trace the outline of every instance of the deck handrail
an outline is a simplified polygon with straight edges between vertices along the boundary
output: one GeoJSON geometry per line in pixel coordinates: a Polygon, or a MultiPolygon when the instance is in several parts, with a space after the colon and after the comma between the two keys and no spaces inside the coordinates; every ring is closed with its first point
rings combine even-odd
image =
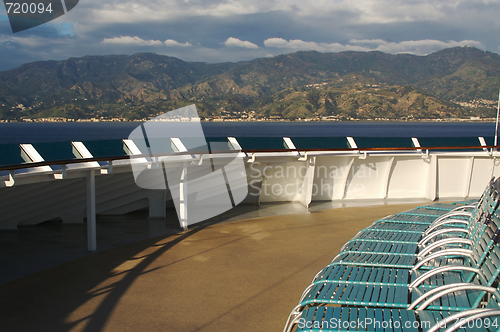
{"type": "Polygon", "coordinates": [[[349,152],[374,151],[378,152],[389,151],[410,151],[414,150],[418,151],[443,150],[477,150],[496,149],[500,146],[490,145],[488,146],[455,146],[451,147],[447,146],[435,147],[398,147],[352,148],[322,148],[292,149],[249,149],[235,150],[213,151],[196,151],[178,152],[155,154],[128,155],[120,156],[96,157],[91,158],[71,159],[25,163],[0,166],[0,171],[9,171],[21,169],[32,168],[43,166],[62,165],[104,161],[108,162],[118,160],[122,160],[140,158],[163,157],[183,155],[211,154],[246,153],[274,153],[297,152],[349,152]]]}

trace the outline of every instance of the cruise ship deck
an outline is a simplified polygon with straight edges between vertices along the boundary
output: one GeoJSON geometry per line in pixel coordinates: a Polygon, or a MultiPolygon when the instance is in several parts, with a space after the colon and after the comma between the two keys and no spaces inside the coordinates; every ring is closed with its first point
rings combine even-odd
{"type": "MultiPolygon", "coordinates": [[[[2,147],[5,155],[18,157],[1,167],[0,234],[0,255],[2,263],[0,274],[0,331],[224,331],[276,331],[282,328],[290,309],[316,272],[330,262],[344,243],[375,220],[436,200],[479,197],[489,179],[499,175],[498,154],[490,144],[491,138],[471,137],[461,146],[448,145],[444,140],[420,144],[418,138],[404,138],[399,149],[390,148],[392,141],[388,139],[320,138],[312,139],[272,138],[229,138],[211,139],[227,149],[213,159],[235,151],[247,171],[244,186],[248,193],[242,205],[208,220],[190,223],[173,209],[172,197],[181,195],[188,182],[181,176],[182,186],[154,191],[137,187],[134,176],[134,164],[153,168],[158,162],[154,155],[149,157],[130,140],[108,142],[111,150],[100,142],[66,142],[54,144],[26,144],[2,147]],[[326,145],[314,149],[317,140],[326,145]],[[270,150],[259,150],[265,142],[270,150]]],[[[165,167],[188,170],[194,174],[207,162],[201,152],[188,150],[180,139],[173,137],[166,146],[177,147],[163,163],[165,167]]],[[[208,185],[200,190],[202,197],[210,197],[214,190],[208,185]]],[[[224,194],[236,192],[223,183],[224,194]]]]}
{"type": "MultiPolygon", "coordinates": [[[[296,304],[297,296],[309,284],[311,277],[331,260],[347,240],[379,218],[418,206],[422,202],[414,203],[328,209],[312,206],[309,212],[294,211],[293,205],[276,206],[269,216],[232,221],[231,216],[225,215],[227,222],[214,221],[183,232],[168,232],[164,235],[105,250],[106,245],[113,246],[113,236],[101,229],[99,246],[102,251],[42,270],[0,286],[0,331],[180,331],[280,331],[291,307],[296,304]],[[284,210],[295,214],[271,215],[284,210]]],[[[34,232],[40,241],[24,241],[19,237],[17,244],[26,246],[24,251],[13,250],[8,243],[1,241],[2,266],[8,266],[6,275],[18,273],[17,268],[42,264],[51,257],[50,252],[55,256],[72,244],[80,249],[85,243],[75,243],[54,231],[51,238],[41,232],[34,232]],[[34,247],[47,249],[44,255],[34,247]]],[[[249,216],[259,212],[251,211],[241,216],[249,216]]],[[[76,248],[72,254],[79,255],[76,248]]]]}

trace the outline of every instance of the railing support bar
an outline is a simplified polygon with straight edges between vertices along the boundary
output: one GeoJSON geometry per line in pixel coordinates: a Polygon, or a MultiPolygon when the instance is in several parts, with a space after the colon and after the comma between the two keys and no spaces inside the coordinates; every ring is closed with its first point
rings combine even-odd
{"type": "Polygon", "coordinates": [[[93,251],[97,250],[96,241],[96,201],[95,178],[95,170],[89,170],[87,173],[86,183],[87,181],[87,226],[87,236],[88,250],[93,251]]]}

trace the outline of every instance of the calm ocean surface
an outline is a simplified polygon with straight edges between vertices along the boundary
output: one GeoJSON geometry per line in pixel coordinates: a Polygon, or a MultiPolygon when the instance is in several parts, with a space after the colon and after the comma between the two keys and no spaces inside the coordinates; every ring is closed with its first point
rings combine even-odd
{"type": "MultiPolygon", "coordinates": [[[[210,123],[202,123],[205,135],[212,137],[225,137],[229,136],[242,137],[341,137],[349,136],[358,137],[466,137],[480,136],[493,137],[495,130],[495,124],[480,122],[476,123],[394,122],[300,122],[278,123],[247,122],[233,123],[229,122],[221,123],[210,123]]],[[[124,123],[111,123],[0,123],[0,144],[12,144],[29,143],[118,139],[127,138],[131,131],[140,124],[136,122],[124,123]]]]}

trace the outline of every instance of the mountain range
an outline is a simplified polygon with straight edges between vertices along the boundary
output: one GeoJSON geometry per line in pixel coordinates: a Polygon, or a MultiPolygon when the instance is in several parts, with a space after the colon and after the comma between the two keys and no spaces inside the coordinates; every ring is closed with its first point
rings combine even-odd
{"type": "Polygon", "coordinates": [[[442,50],[425,56],[405,54],[392,55],[379,52],[356,52],[322,53],[314,51],[305,51],[242,62],[213,64],[197,62],[186,62],[176,58],[150,53],[130,55],[87,56],[59,61],[45,61],[26,64],[12,70],[0,72],[0,120],[21,120],[54,117],[76,119],[145,119],[195,102],[202,118],[211,119],[354,119],[393,119],[460,118],[473,116],[492,117],[500,83],[500,55],[470,47],[459,47],[442,50]]]}

